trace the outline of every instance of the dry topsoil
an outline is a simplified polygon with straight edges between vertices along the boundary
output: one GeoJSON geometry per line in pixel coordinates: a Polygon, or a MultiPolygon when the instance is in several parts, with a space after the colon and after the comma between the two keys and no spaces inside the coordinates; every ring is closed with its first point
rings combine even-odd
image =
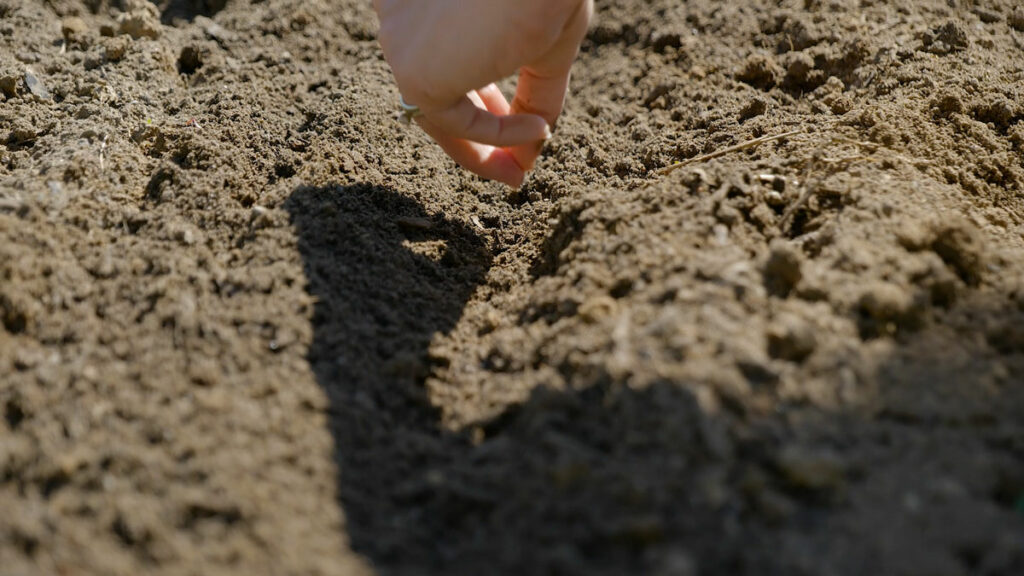
{"type": "Polygon", "coordinates": [[[0,571],[4,576],[290,574],[1021,575],[1024,563],[1024,10],[1015,0],[693,0],[599,0],[564,116],[538,170],[515,192],[459,171],[422,133],[395,122],[397,93],[378,47],[371,4],[360,0],[0,0],[0,571]],[[760,146],[726,150],[761,137],[760,146]]]}

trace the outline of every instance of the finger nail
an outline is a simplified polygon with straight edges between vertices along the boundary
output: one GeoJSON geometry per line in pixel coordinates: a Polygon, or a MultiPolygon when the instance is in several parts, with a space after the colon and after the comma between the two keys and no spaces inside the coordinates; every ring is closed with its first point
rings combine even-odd
{"type": "Polygon", "coordinates": [[[550,139],[552,137],[552,133],[551,129],[549,125],[545,125],[543,136],[543,139],[546,140],[550,139]]]}

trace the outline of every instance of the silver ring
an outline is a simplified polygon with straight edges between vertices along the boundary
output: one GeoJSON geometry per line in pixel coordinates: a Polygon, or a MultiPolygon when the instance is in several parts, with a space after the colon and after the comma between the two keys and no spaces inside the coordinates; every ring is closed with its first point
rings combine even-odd
{"type": "Polygon", "coordinates": [[[400,103],[401,111],[399,114],[398,118],[401,123],[407,125],[411,123],[415,117],[422,115],[422,112],[418,106],[408,104],[404,101],[404,97],[400,96],[400,103]]]}

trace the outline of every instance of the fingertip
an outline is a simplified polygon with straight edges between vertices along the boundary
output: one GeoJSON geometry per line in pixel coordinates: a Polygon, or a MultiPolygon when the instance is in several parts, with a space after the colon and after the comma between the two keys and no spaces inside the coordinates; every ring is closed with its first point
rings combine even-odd
{"type": "MultiPolygon", "coordinates": [[[[541,116],[529,113],[519,114],[497,115],[480,106],[476,105],[470,97],[464,97],[459,104],[449,109],[428,114],[425,117],[440,130],[452,137],[491,146],[502,147],[523,145],[544,139],[550,131],[547,121],[541,116]]],[[[483,102],[478,92],[475,96],[483,102]]]]}
{"type": "Polygon", "coordinates": [[[486,163],[487,168],[479,173],[486,178],[489,177],[506,185],[513,188],[519,188],[525,180],[526,176],[526,171],[521,167],[513,156],[504,151],[499,149],[494,152],[488,159],[486,163]]]}
{"type": "Polygon", "coordinates": [[[503,117],[509,121],[522,123],[522,128],[518,132],[524,140],[515,144],[518,146],[529,145],[530,142],[545,141],[551,138],[552,134],[550,126],[545,118],[539,115],[528,113],[509,114],[511,115],[503,117]]]}
{"type": "Polygon", "coordinates": [[[515,176],[511,176],[507,178],[500,180],[502,183],[514,189],[519,189],[523,185],[526,176],[525,173],[520,173],[515,176]]]}
{"type": "Polygon", "coordinates": [[[511,147],[507,149],[516,163],[522,169],[527,172],[533,169],[544,148],[547,139],[543,140],[539,140],[529,144],[519,146],[511,147]]]}

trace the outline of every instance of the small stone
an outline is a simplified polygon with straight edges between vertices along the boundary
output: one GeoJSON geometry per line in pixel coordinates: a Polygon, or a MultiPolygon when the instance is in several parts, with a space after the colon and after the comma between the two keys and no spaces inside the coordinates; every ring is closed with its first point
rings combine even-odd
{"type": "Polygon", "coordinates": [[[783,449],[776,458],[776,464],[786,481],[794,488],[814,491],[833,490],[841,487],[845,481],[846,473],[846,467],[843,461],[835,454],[826,450],[815,450],[801,446],[791,445],[783,449]]]}
{"type": "Polygon", "coordinates": [[[42,82],[31,69],[26,69],[24,76],[24,80],[26,87],[32,94],[38,98],[46,100],[50,99],[50,93],[42,82]]]}
{"type": "Polygon", "coordinates": [[[274,220],[272,211],[260,205],[254,205],[250,215],[250,223],[252,227],[258,229],[274,227],[274,220]]]}

